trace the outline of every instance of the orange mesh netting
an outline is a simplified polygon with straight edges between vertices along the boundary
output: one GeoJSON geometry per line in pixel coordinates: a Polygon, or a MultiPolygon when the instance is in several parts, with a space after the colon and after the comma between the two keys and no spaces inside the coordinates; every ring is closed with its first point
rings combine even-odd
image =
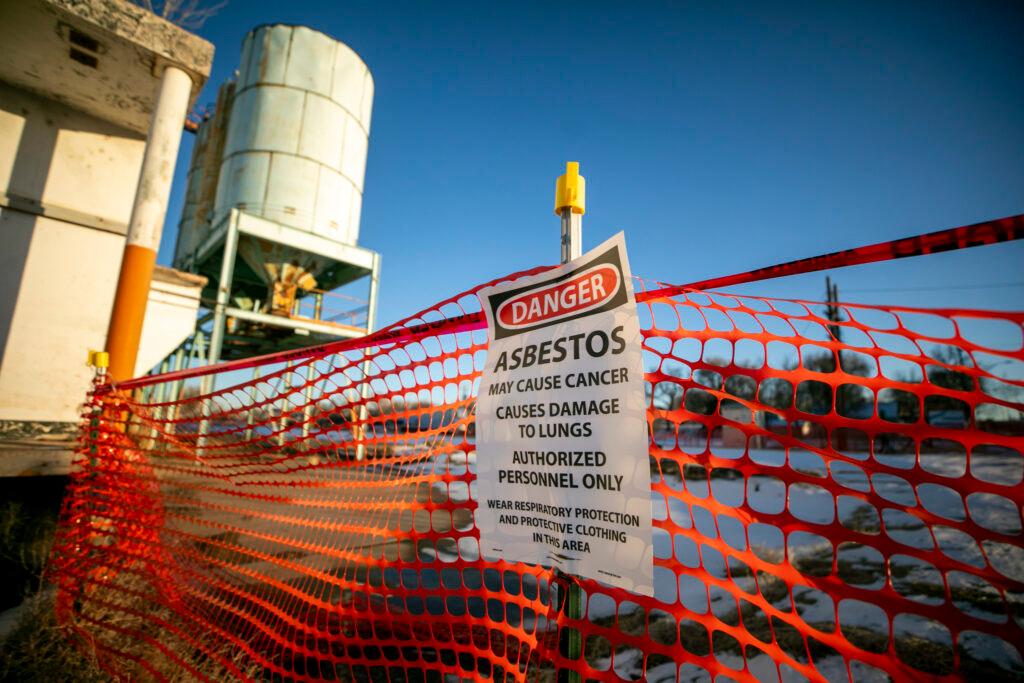
{"type": "Polygon", "coordinates": [[[1024,500],[1024,313],[812,304],[637,283],[649,406],[656,595],[650,599],[534,566],[481,560],[475,518],[474,400],[488,345],[473,290],[370,338],[230,365],[215,377],[194,370],[93,390],[50,570],[58,586],[58,617],[111,674],[123,678],[388,681],[495,680],[905,680],[1024,677],[1024,552],[1021,505],[1024,500]],[[567,608],[568,583],[578,584],[581,609],[567,608]]]}

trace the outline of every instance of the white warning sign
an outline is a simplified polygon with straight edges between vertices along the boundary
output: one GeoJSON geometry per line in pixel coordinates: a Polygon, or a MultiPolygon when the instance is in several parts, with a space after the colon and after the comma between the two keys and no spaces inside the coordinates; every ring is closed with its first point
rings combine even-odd
{"type": "Polygon", "coordinates": [[[550,271],[479,291],[489,326],[490,344],[477,402],[476,428],[478,509],[476,515],[484,558],[546,565],[645,595],[653,595],[653,561],[649,464],[640,334],[623,234],[619,234],[582,257],[550,271]]]}

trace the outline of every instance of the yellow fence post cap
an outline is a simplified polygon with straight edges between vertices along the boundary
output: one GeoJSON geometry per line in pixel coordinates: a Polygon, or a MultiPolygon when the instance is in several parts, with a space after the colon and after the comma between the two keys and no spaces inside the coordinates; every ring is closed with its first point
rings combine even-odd
{"type": "Polygon", "coordinates": [[[88,351],[87,364],[88,366],[96,368],[107,368],[109,365],[109,352],[91,349],[88,351]]]}
{"type": "Polygon", "coordinates": [[[585,184],[585,178],[579,174],[579,162],[566,162],[566,173],[558,178],[556,184],[554,213],[560,216],[564,208],[569,208],[575,214],[585,214],[585,201],[586,197],[585,184]]]}

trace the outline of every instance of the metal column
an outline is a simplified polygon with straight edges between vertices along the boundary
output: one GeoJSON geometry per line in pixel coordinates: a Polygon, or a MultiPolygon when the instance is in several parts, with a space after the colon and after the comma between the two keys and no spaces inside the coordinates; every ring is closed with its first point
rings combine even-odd
{"type": "Polygon", "coordinates": [[[374,331],[376,323],[379,283],[381,255],[375,252],[372,267],[368,298],[368,306],[366,324],[367,335],[374,331]]]}
{"type": "Polygon", "coordinates": [[[134,374],[152,276],[160,243],[175,166],[193,82],[187,72],[168,65],[163,72],[148,135],[126,239],[106,340],[106,349],[110,355],[110,376],[115,382],[131,378],[134,374]]]}
{"type": "Polygon", "coordinates": [[[566,162],[566,173],[557,179],[555,195],[555,214],[561,218],[561,264],[582,256],[582,217],[585,212],[586,185],[584,177],[579,175],[579,162],[566,162]]]}
{"type": "MultiPolygon", "coordinates": [[[[561,263],[566,263],[582,256],[582,217],[585,211],[585,178],[579,175],[579,162],[567,162],[565,175],[559,177],[556,183],[555,202],[555,213],[561,217],[561,263]]],[[[568,618],[578,620],[583,618],[583,604],[580,586],[575,577],[554,570],[566,579],[567,587],[565,613],[568,618]]],[[[582,657],[582,638],[579,630],[571,629],[568,633],[567,652],[568,658],[575,661],[582,657]]],[[[568,677],[569,683],[579,683],[581,676],[574,671],[570,671],[568,677]]]]}
{"type": "Polygon", "coordinates": [[[571,208],[567,207],[561,210],[561,263],[565,263],[582,256],[582,214],[574,213],[571,208]]]}
{"type": "MultiPolygon", "coordinates": [[[[217,291],[216,301],[214,309],[213,324],[209,345],[208,363],[212,365],[220,360],[226,328],[226,311],[230,303],[233,272],[237,252],[239,235],[237,210],[233,209],[227,219],[224,242],[223,257],[217,291]]],[[[211,387],[205,387],[204,393],[208,393],[211,387]]]]}
{"type": "MultiPolygon", "coordinates": [[[[376,314],[379,283],[380,262],[381,256],[375,253],[372,267],[368,298],[368,303],[366,323],[366,331],[368,336],[372,332],[376,322],[376,314]]],[[[363,426],[368,416],[368,412],[365,405],[366,400],[370,397],[370,388],[368,378],[370,365],[370,361],[365,361],[360,365],[363,377],[363,382],[360,392],[363,402],[359,410],[359,437],[361,442],[365,436],[365,430],[363,426]]],[[[365,447],[364,443],[358,443],[356,450],[356,459],[362,461],[365,457],[365,447]]],[[[363,350],[364,356],[368,356],[373,351],[369,346],[363,350]]]]}

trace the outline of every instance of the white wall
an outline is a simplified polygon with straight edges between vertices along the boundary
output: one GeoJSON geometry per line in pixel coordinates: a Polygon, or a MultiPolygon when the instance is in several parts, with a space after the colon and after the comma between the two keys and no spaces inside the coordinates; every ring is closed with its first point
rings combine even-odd
{"type": "MultiPolygon", "coordinates": [[[[76,421],[93,373],[84,365],[88,348],[103,348],[124,244],[125,227],[128,223],[145,143],[136,135],[58,104],[0,84],[0,420],[76,421]]],[[[157,283],[143,331],[145,355],[140,355],[140,367],[157,354],[165,354],[181,341],[181,329],[194,327],[198,290],[189,292],[187,286],[157,283]]]]}
{"type": "Polygon", "coordinates": [[[49,215],[90,224],[98,228],[124,233],[129,219],[146,141],[134,134],[70,108],[0,83],[0,192],[7,196],[31,200],[41,205],[41,210],[49,215]]]}
{"type": "MultiPolygon", "coordinates": [[[[77,421],[93,372],[84,365],[88,348],[103,349],[124,242],[121,236],[0,207],[0,233],[6,241],[0,252],[0,306],[7,304],[8,294],[15,293],[13,312],[0,365],[0,420],[77,421]]],[[[179,345],[195,328],[201,283],[157,276],[151,288],[135,374],[144,374],[179,345]]]]}
{"type": "Polygon", "coordinates": [[[121,236],[7,209],[0,209],[0,233],[15,239],[18,249],[0,249],[0,265],[5,277],[0,283],[0,303],[11,308],[0,371],[0,420],[75,421],[92,373],[84,364],[88,348],[103,348],[124,240],[121,236]]]}
{"type": "Polygon", "coordinates": [[[195,328],[201,292],[205,278],[179,273],[171,269],[157,267],[150,290],[140,345],[134,375],[139,376],[150,371],[191,334],[195,328]]]}

